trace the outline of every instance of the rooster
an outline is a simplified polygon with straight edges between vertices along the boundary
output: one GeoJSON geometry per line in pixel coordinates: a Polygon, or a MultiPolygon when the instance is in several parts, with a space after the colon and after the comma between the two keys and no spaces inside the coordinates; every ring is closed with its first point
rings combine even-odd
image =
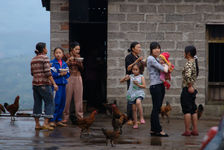
{"type": "Polygon", "coordinates": [[[197,109],[197,113],[198,121],[200,119],[204,110],[204,108],[202,104],[199,104],[198,108],[197,109]]]}
{"type": "Polygon", "coordinates": [[[112,113],[113,117],[117,118],[118,119],[122,116],[123,112],[122,114],[121,112],[115,104],[113,104],[112,107],[112,113]]]}
{"type": "Polygon", "coordinates": [[[87,131],[87,134],[89,132],[89,128],[93,123],[95,120],[95,116],[97,113],[96,109],[95,111],[93,111],[89,117],[83,118],[78,118],[76,122],[77,125],[80,129],[81,127],[81,134],[80,137],[84,131],[87,131]]]}
{"type": "Polygon", "coordinates": [[[165,115],[166,117],[167,115],[168,122],[169,124],[169,115],[171,110],[172,110],[171,106],[167,100],[166,102],[166,106],[162,106],[161,109],[160,113],[163,119],[165,115]]]}
{"type": "Polygon", "coordinates": [[[3,111],[5,114],[5,110],[3,106],[3,105],[0,104],[0,115],[3,111]]]}
{"type": "Polygon", "coordinates": [[[4,106],[9,113],[10,113],[11,119],[13,121],[16,119],[14,117],[16,112],[18,111],[19,107],[19,101],[20,97],[18,95],[15,99],[14,103],[10,105],[8,103],[4,103],[4,106]]]}
{"type": "Polygon", "coordinates": [[[103,128],[101,129],[106,138],[106,145],[108,145],[108,141],[109,139],[112,147],[115,146],[113,144],[116,139],[119,138],[120,134],[120,131],[115,131],[107,130],[103,128]]]}
{"type": "Polygon", "coordinates": [[[112,123],[112,124],[114,131],[120,130],[120,134],[122,134],[122,128],[124,124],[128,121],[128,117],[124,114],[123,113],[119,119],[115,118],[115,116],[113,116],[112,123]]]}

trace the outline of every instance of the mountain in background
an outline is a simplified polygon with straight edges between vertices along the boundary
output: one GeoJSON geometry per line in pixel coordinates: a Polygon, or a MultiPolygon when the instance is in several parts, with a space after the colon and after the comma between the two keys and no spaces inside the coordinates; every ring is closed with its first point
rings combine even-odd
{"type": "Polygon", "coordinates": [[[30,73],[30,62],[33,56],[29,56],[21,55],[19,56],[0,59],[0,104],[4,104],[6,102],[10,104],[14,102],[15,97],[18,95],[20,96],[20,106],[19,110],[32,110],[33,106],[33,102],[32,81],[32,77],[30,73]]]}

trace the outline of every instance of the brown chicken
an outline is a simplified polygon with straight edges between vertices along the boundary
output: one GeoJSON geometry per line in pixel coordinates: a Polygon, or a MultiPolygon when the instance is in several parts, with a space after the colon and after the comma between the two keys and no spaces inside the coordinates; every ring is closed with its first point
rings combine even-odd
{"type": "Polygon", "coordinates": [[[161,107],[161,109],[160,113],[163,119],[165,115],[166,117],[167,115],[167,120],[169,124],[169,116],[172,109],[171,106],[168,101],[166,101],[166,105],[161,107]]]}
{"type": "Polygon", "coordinates": [[[4,106],[8,112],[9,112],[11,116],[11,120],[15,120],[15,117],[14,119],[15,114],[18,110],[19,108],[19,98],[21,97],[17,96],[15,99],[14,103],[10,105],[8,103],[4,103],[4,106]]]}
{"type": "Polygon", "coordinates": [[[199,104],[198,108],[197,109],[197,113],[198,121],[200,119],[204,110],[204,108],[202,104],[199,104]]]}
{"type": "Polygon", "coordinates": [[[109,139],[112,147],[115,145],[113,145],[115,140],[119,138],[120,134],[120,131],[115,131],[107,130],[103,128],[101,129],[106,138],[106,145],[108,145],[108,141],[109,139]]]}
{"type": "Polygon", "coordinates": [[[95,114],[96,116],[97,112],[96,110],[92,112],[90,116],[85,118],[77,119],[76,123],[79,128],[81,128],[81,134],[80,137],[85,130],[88,134],[89,131],[89,128],[93,123],[95,119],[95,114]]]}
{"type": "Polygon", "coordinates": [[[3,105],[0,104],[0,115],[3,111],[5,114],[5,110],[3,106],[3,105]]]}
{"type": "Polygon", "coordinates": [[[128,121],[128,117],[124,114],[123,113],[119,119],[118,119],[113,116],[112,123],[112,124],[114,131],[116,131],[120,130],[120,134],[122,134],[122,128],[124,124],[128,121]]]}
{"type": "Polygon", "coordinates": [[[123,112],[122,114],[121,112],[114,103],[112,106],[112,113],[113,117],[117,118],[118,119],[122,116],[123,112]]]}

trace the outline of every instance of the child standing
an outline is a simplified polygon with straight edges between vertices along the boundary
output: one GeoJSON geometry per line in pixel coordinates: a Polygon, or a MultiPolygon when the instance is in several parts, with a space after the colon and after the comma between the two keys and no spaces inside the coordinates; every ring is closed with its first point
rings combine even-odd
{"type": "Polygon", "coordinates": [[[166,81],[169,80],[170,82],[171,78],[171,72],[173,71],[174,67],[170,62],[169,59],[170,54],[168,52],[164,52],[159,55],[160,61],[160,65],[161,63],[164,67],[169,68],[168,73],[166,73],[162,71],[160,71],[160,78],[163,82],[164,86],[168,89],[170,88],[170,83],[166,81]],[[172,67],[169,67],[170,66],[172,67]]]}
{"type": "Polygon", "coordinates": [[[137,109],[139,112],[140,118],[140,122],[141,124],[145,124],[145,121],[143,116],[142,101],[144,99],[145,95],[144,90],[142,89],[146,88],[145,80],[143,75],[144,67],[142,63],[140,62],[135,64],[134,64],[132,68],[132,73],[131,75],[127,75],[122,79],[119,81],[122,82],[130,80],[130,84],[129,88],[127,92],[127,96],[128,104],[131,104],[132,106],[133,119],[134,123],[133,128],[136,129],[138,128],[137,117],[137,109]]]}
{"type": "Polygon", "coordinates": [[[185,46],[185,51],[184,55],[187,60],[182,73],[183,82],[182,80],[182,88],[181,99],[180,97],[181,102],[182,112],[184,113],[184,117],[185,131],[182,135],[183,136],[188,136],[192,135],[194,136],[198,136],[197,121],[198,120],[196,111],[197,109],[195,102],[197,91],[195,88],[195,83],[199,72],[198,61],[196,55],[196,48],[193,46],[187,46],[186,48],[185,46]],[[191,132],[190,133],[190,129],[191,119],[192,121],[193,128],[191,132]],[[193,58],[195,57],[196,59],[193,58]]]}
{"type": "Polygon", "coordinates": [[[51,65],[51,72],[53,77],[55,81],[58,86],[58,91],[57,91],[54,99],[55,105],[54,117],[51,121],[50,125],[53,126],[61,126],[63,127],[68,125],[61,123],[62,119],[63,111],[65,106],[66,96],[66,84],[68,83],[66,79],[70,77],[69,69],[66,63],[62,58],[64,54],[64,52],[62,48],[58,47],[54,49],[54,53],[55,59],[54,59],[50,61],[51,65]],[[55,123],[56,121],[56,125],[55,123]]]}
{"type": "Polygon", "coordinates": [[[32,86],[33,84],[33,94],[34,100],[33,113],[33,117],[34,115],[36,126],[35,124],[35,129],[38,130],[44,129],[53,130],[54,128],[49,126],[49,119],[53,118],[54,108],[53,95],[51,87],[52,83],[55,91],[56,90],[57,92],[58,87],[53,79],[50,69],[50,65],[49,58],[46,56],[47,52],[46,43],[41,42],[36,44],[36,51],[35,49],[36,56],[32,59],[31,64],[31,74],[33,77],[32,86]],[[40,125],[39,120],[39,119],[42,115],[42,99],[44,100],[45,106],[44,122],[43,126],[40,125]]]}

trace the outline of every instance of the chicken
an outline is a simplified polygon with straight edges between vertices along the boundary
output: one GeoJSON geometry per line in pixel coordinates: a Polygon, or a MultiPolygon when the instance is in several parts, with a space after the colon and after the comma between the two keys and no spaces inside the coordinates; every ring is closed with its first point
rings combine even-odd
{"type": "Polygon", "coordinates": [[[107,113],[108,111],[112,116],[112,105],[115,104],[116,106],[116,101],[115,99],[113,103],[104,103],[103,105],[105,108],[107,113]]]}
{"type": "Polygon", "coordinates": [[[116,131],[120,130],[120,134],[122,134],[122,128],[124,124],[128,121],[128,117],[124,114],[123,113],[119,119],[118,119],[113,116],[112,123],[112,124],[114,131],[116,131]]]}
{"type": "Polygon", "coordinates": [[[20,97],[18,95],[15,99],[14,103],[10,105],[8,103],[4,103],[4,106],[8,112],[9,112],[11,116],[11,120],[15,120],[15,118],[14,117],[16,112],[18,111],[19,107],[19,101],[20,97]]]}
{"type": "Polygon", "coordinates": [[[197,109],[197,113],[198,121],[200,119],[204,110],[204,108],[202,104],[199,104],[198,108],[197,109]]]}
{"type": "Polygon", "coordinates": [[[119,138],[120,134],[120,131],[115,131],[107,130],[103,128],[101,129],[106,138],[106,145],[108,145],[108,141],[109,139],[112,147],[115,146],[113,144],[115,140],[119,138]]]}
{"type": "Polygon", "coordinates": [[[163,116],[167,116],[168,124],[169,122],[169,115],[171,110],[172,110],[171,106],[167,100],[166,102],[166,106],[162,106],[161,109],[160,113],[163,119],[165,117],[163,116]]]}
{"type": "Polygon", "coordinates": [[[112,106],[112,113],[113,117],[117,118],[118,119],[122,116],[123,112],[122,114],[115,104],[114,103],[112,106]]]}
{"type": "Polygon", "coordinates": [[[81,134],[80,137],[84,131],[87,131],[87,134],[89,132],[89,128],[93,123],[95,119],[95,116],[97,113],[96,109],[95,111],[93,111],[89,117],[83,118],[78,118],[76,122],[77,125],[80,129],[81,127],[81,134]]]}
{"type": "Polygon", "coordinates": [[[5,110],[3,106],[3,105],[0,104],[0,115],[3,111],[5,114],[5,110]]]}

